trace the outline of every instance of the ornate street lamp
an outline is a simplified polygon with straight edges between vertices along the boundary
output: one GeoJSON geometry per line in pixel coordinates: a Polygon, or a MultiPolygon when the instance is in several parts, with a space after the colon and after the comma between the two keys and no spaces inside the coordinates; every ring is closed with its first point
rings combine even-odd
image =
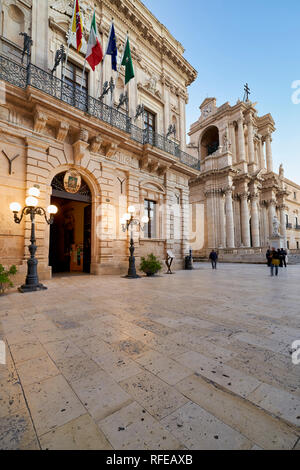
{"type": "Polygon", "coordinates": [[[133,233],[133,226],[136,225],[138,229],[143,230],[145,224],[149,222],[148,216],[143,216],[140,222],[134,215],[135,211],[135,206],[128,206],[128,213],[124,214],[120,221],[124,232],[130,230],[130,245],[129,252],[130,250],[129,265],[128,273],[126,278],[135,279],[140,277],[136,272],[134,252],[135,248],[134,246],[133,233]]]}
{"type": "Polygon", "coordinates": [[[37,248],[35,234],[35,215],[43,215],[48,225],[53,224],[54,216],[58,210],[56,206],[50,205],[47,209],[48,214],[50,214],[49,219],[44,208],[38,206],[38,198],[40,195],[39,189],[35,187],[31,187],[28,193],[29,195],[26,199],[26,205],[23,209],[19,218],[18,213],[21,209],[21,205],[16,202],[10,203],[10,209],[13,213],[15,223],[20,224],[24,215],[30,215],[31,223],[31,235],[29,248],[30,256],[27,262],[28,267],[27,270],[27,275],[25,284],[20,287],[19,291],[23,293],[47,289],[43,284],[39,283],[37,268],[38,261],[35,255],[37,248]]]}

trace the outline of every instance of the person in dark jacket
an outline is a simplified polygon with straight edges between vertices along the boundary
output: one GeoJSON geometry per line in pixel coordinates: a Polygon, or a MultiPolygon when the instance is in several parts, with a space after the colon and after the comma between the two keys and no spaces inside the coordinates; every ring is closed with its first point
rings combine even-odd
{"type": "Polygon", "coordinates": [[[212,250],[209,256],[210,261],[211,259],[212,269],[217,269],[217,265],[218,255],[216,251],[214,250],[212,250]]]}
{"type": "Polygon", "coordinates": [[[270,248],[269,247],[266,253],[267,264],[269,268],[270,266],[271,268],[271,263],[272,257],[270,248]]]}
{"type": "Polygon", "coordinates": [[[278,276],[278,270],[280,263],[280,256],[279,252],[274,249],[276,248],[272,248],[271,254],[272,258],[271,263],[271,276],[273,276],[274,274],[274,270],[275,268],[275,276],[278,276]]]}
{"type": "Polygon", "coordinates": [[[283,266],[284,265],[286,269],[287,265],[286,261],[287,251],[285,249],[281,248],[280,252],[281,250],[282,264],[282,268],[283,266]]]}

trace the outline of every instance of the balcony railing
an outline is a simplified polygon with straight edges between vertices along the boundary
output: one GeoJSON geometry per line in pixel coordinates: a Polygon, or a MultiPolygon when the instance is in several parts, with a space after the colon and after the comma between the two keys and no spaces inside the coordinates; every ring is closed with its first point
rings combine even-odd
{"type": "Polygon", "coordinates": [[[286,228],[288,229],[292,229],[292,223],[286,223],[286,228]]]}
{"type": "Polygon", "coordinates": [[[198,159],[180,150],[177,144],[173,141],[163,136],[148,129],[143,130],[132,124],[132,119],[127,115],[95,98],[88,95],[85,91],[71,85],[40,68],[32,64],[30,64],[26,67],[6,57],[0,55],[0,79],[24,89],[29,85],[86,113],[116,128],[129,134],[133,140],[143,145],[149,144],[178,158],[180,162],[196,170],[200,170],[200,164],[198,159]]]}
{"type": "Polygon", "coordinates": [[[296,230],[300,230],[300,225],[296,224],[295,227],[296,230]]]}

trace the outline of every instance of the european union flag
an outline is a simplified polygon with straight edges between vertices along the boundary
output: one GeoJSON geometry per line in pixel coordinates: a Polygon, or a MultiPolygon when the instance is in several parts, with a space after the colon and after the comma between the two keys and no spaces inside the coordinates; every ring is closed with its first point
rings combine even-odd
{"type": "Polygon", "coordinates": [[[114,26],[113,22],[111,26],[110,34],[108,42],[106,54],[111,56],[112,69],[116,71],[117,71],[117,48],[115,32],[114,26]]]}

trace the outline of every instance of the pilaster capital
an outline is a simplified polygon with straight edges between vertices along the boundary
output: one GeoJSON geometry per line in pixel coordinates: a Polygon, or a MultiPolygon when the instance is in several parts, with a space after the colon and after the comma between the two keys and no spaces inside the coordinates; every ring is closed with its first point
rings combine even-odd
{"type": "Polygon", "coordinates": [[[225,196],[228,197],[232,197],[232,195],[234,188],[233,186],[227,186],[224,190],[225,196]]]}
{"type": "Polygon", "coordinates": [[[239,198],[242,200],[246,200],[247,202],[249,195],[250,194],[246,191],[244,192],[239,194],[239,198]]]}

